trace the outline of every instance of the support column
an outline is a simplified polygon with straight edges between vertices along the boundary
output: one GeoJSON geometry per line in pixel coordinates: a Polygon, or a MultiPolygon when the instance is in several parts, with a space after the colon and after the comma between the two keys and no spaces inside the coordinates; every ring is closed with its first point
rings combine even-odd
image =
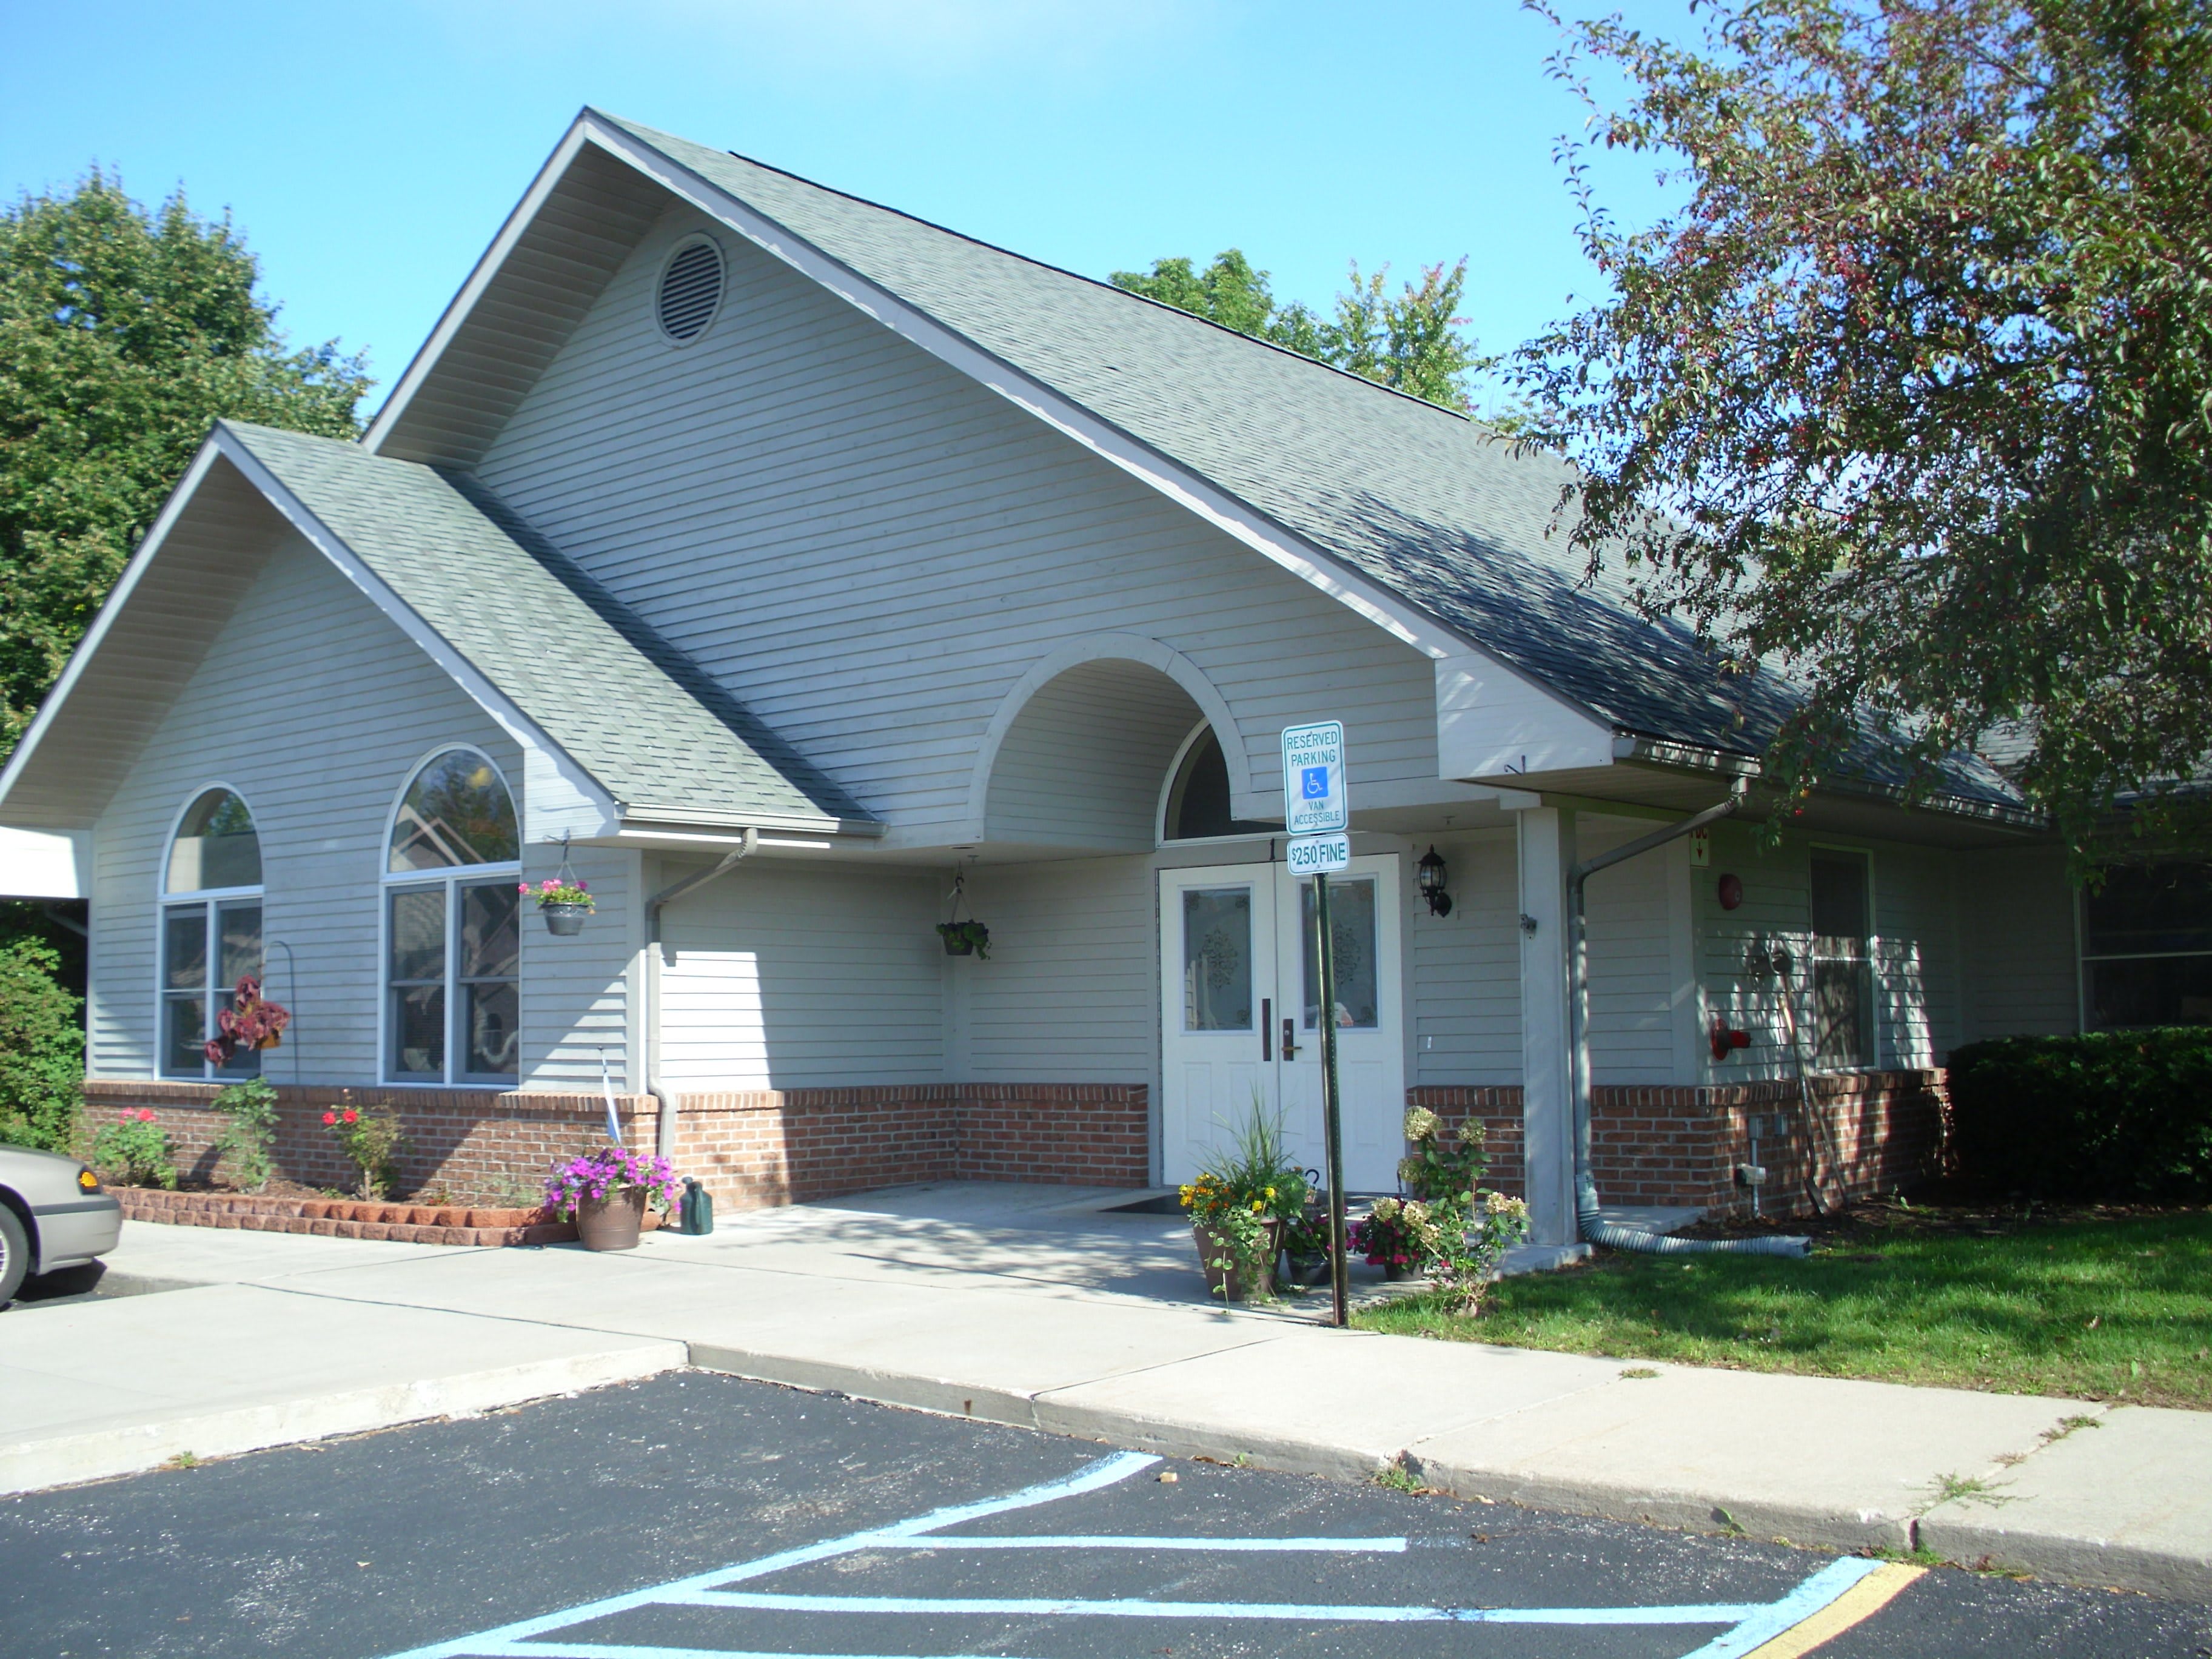
{"type": "Polygon", "coordinates": [[[1565,877],[1576,854],[1574,812],[1546,807],[1523,810],[1516,815],[1521,915],[1521,1009],[1526,1195],[1531,1213],[1531,1243],[1564,1246],[1577,1242],[1573,1175],[1573,1133],[1565,915],[1565,877]]]}

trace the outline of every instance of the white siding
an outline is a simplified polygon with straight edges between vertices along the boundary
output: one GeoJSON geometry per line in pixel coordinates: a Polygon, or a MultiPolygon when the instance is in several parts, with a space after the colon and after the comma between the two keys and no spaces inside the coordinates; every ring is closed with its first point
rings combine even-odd
{"type": "Polygon", "coordinates": [[[696,343],[678,350],[655,331],[648,303],[662,258],[674,240],[706,222],[676,208],[643,240],[487,455],[481,475],[502,497],[876,811],[908,827],[963,818],[977,739],[1025,668],[1061,642],[1115,629],[1158,639],[1189,657],[1231,703],[1261,789],[1277,775],[1276,733],[1292,720],[1335,714],[1348,725],[1355,783],[1436,777],[1434,676],[1424,657],[757,251],[725,235],[732,287],[720,319],[696,343]]]}
{"type": "Polygon", "coordinates": [[[1923,1067],[1939,1064],[1960,1041],[1960,1018],[1957,854],[1934,849],[1889,846],[1873,851],[1876,1010],[1882,1065],[1900,1067],[1923,1067]]]}
{"type": "MultiPolygon", "coordinates": [[[[597,906],[580,934],[563,939],[552,936],[526,900],[524,910],[520,1017],[525,1087],[558,1089],[599,1086],[603,1048],[607,1075],[617,1089],[641,1087],[643,1081],[631,1071],[626,1037],[630,1005],[629,971],[641,941],[638,913],[641,854],[628,848],[575,848],[570,856],[571,867],[587,883],[597,906]]],[[[533,882],[556,872],[562,855],[558,846],[542,843],[525,848],[525,875],[533,882]]]]}
{"type": "MultiPolygon", "coordinates": [[[[1435,918],[1417,897],[1412,904],[1410,929],[1412,982],[1407,994],[1415,1023],[1413,1081],[1424,1085],[1514,1085],[1522,1081],[1517,858],[1515,834],[1509,830],[1435,838],[1434,845],[1447,866],[1448,889],[1455,903],[1449,917],[1435,918]]],[[[1416,852],[1425,852],[1430,841],[1416,837],[1416,852]]]]}
{"type": "Polygon", "coordinates": [[[1972,853],[1960,857],[1961,917],[1968,990],[1966,1041],[2005,1036],[2070,1033],[2078,1030],[2080,1015],[2075,892],[2066,875],[2063,853],[2053,848],[1972,853]]]}
{"type": "Polygon", "coordinates": [[[1152,1083],[1157,1076],[1159,1030],[1157,901],[1152,858],[1133,856],[981,868],[969,878],[975,914],[991,928],[991,958],[951,964],[961,981],[969,1067],[963,1081],[1054,1083],[1152,1083]]]}
{"type": "MultiPolygon", "coordinates": [[[[377,1077],[380,879],[389,811],[415,764],[436,746],[463,742],[486,750],[519,786],[520,753],[489,717],[310,547],[289,540],[243,588],[237,608],[96,824],[89,1061],[94,1076],[144,1077],[153,1070],[155,956],[159,866],[174,818],[200,790],[219,781],[239,789],[255,814],[264,860],[264,938],[292,947],[269,950],[268,988],[296,1017],[283,1046],[266,1058],[276,1081],[365,1083],[377,1077]]],[[[550,944],[541,929],[524,939],[525,986],[550,944]]]]}
{"type": "MultiPolygon", "coordinates": [[[[1669,843],[1589,877],[1585,891],[1589,980],[1590,1081],[1599,1085],[1692,1081],[1675,1077],[1674,954],[1669,948],[1670,911],[1667,880],[1671,859],[1684,856],[1683,849],[1669,843]]],[[[1602,817],[1584,812],[1577,818],[1577,856],[1583,860],[1660,828],[1656,821],[1602,817]]]]}
{"type": "MultiPolygon", "coordinates": [[[[668,905],[663,915],[661,1078],[672,1089],[698,1091],[945,1081],[941,945],[934,930],[941,878],[931,872],[856,870],[854,866],[758,858],[668,905]]],[[[657,878],[672,883],[696,866],[671,866],[657,878]]]]}

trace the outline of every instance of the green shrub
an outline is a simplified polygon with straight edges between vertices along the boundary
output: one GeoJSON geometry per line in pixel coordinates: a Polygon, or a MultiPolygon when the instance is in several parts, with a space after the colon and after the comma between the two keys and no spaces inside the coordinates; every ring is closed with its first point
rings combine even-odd
{"type": "Polygon", "coordinates": [[[125,1108],[117,1121],[101,1127],[93,1139],[92,1160],[95,1168],[113,1183],[136,1187],[158,1186],[173,1190],[179,1182],[171,1139],[159,1125],[156,1113],[149,1108],[125,1108]]]}
{"type": "Polygon", "coordinates": [[[61,959],[52,946],[37,939],[19,937],[0,945],[0,1141],[63,1152],[72,1148],[82,1097],[85,1036],[78,1018],[82,1001],[56,981],[61,959]]]}
{"type": "Polygon", "coordinates": [[[2063,1036],[2006,1038],[1969,1045],[1954,1051],[1948,1060],[1954,1146],[1960,1175],[1993,1194],[2079,1201],[2212,1202],[2212,1029],[2183,1027],[2063,1036]]]}
{"type": "Polygon", "coordinates": [[[232,1182],[243,1191],[259,1194],[266,1186],[273,1173],[273,1147],[278,1124],[277,1095],[274,1087],[258,1077],[221,1089],[210,1104],[228,1120],[215,1143],[222,1158],[230,1164],[232,1182]]]}

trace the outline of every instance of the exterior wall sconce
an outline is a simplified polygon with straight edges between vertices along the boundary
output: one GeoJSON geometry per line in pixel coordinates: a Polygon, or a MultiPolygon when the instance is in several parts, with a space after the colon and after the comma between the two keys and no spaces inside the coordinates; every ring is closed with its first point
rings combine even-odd
{"type": "Polygon", "coordinates": [[[1454,904],[1446,889],[1447,866],[1432,845],[1426,854],[1417,863],[1417,877],[1419,891],[1427,902],[1431,915],[1439,917],[1449,916],[1454,904]]]}

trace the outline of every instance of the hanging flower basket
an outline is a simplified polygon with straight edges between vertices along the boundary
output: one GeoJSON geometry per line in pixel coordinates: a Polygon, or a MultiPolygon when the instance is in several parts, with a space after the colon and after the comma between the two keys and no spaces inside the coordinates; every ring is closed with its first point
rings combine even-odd
{"type": "Polygon", "coordinates": [[[568,938],[580,933],[586,920],[595,911],[595,902],[583,880],[567,876],[564,870],[562,878],[547,878],[534,888],[527,882],[518,884],[520,894],[535,898],[540,915],[544,917],[550,933],[568,938]]]}
{"type": "Polygon", "coordinates": [[[988,957],[989,931],[987,926],[976,920],[937,924],[937,930],[942,939],[947,956],[988,957]]]}

